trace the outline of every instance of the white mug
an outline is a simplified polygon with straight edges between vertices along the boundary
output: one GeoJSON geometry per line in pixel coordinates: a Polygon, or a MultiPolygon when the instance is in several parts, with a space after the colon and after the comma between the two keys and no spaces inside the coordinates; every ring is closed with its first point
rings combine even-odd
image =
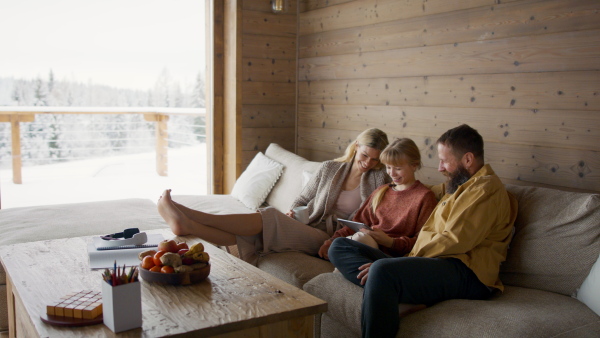
{"type": "Polygon", "coordinates": [[[309,222],[309,213],[307,208],[309,207],[305,206],[298,206],[300,207],[293,208],[294,218],[300,222],[304,224],[308,224],[309,222]]]}

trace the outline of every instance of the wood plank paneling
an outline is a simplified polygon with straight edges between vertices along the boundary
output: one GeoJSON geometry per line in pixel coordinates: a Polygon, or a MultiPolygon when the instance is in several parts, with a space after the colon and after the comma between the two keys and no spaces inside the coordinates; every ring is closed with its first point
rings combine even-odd
{"type": "Polygon", "coordinates": [[[534,145],[524,146],[505,144],[491,143],[486,146],[486,161],[490,163],[499,176],[522,181],[559,185],[563,185],[576,188],[600,191],[600,171],[596,170],[600,167],[600,152],[581,150],[575,151],[571,149],[538,147],[534,145]]]}
{"type": "Polygon", "coordinates": [[[439,183],[445,179],[437,172],[437,152],[435,141],[445,131],[465,122],[481,132],[485,142],[486,159],[505,182],[600,191],[600,19],[600,2],[588,0],[475,0],[457,1],[435,0],[377,0],[335,1],[305,0],[300,5],[298,43],[298,89],[297,148],[299,154],[313,160],[326,160],[339,156],[354,137],[367,127],[378,127],[392,136],[412,137],[421,148],[425,166],[419,174],[426,183],[439,183]]]}
{"type": "MultiPolygon", "coordinates": [[[[563,185],[556,185],[561,182],[554,182],[553,181],[554,185],[537,182],[530,182],[524,181],[503,177],[502,176],[502,180],[504,184],[522,185],[526,185],[528,186],[533,185],[541,187],[571,191],[579,192],[584,191],[590,191],[590,189],[582,189],[567,187],[563,185]]],[[[433,185],[441,183],[445,181],[445,177],[438,172],[436,168],[423,168],[416,173],[416,178],[424,183],[433,185]]]]}
{"type": "Polygon", "coordinates": [[[264,152],[270,143],[277,143],[281,146],[287,149],[293,148],[295,143],[294,139],[289,137],[289,135],[294,133],[294,128],[244,128],[243,133],[244,142],[243,147],[243,151],[252,150],[264,152]]]}
{"type": "Polygon", "coordinates": [[[295,82],[296,74],[296,61],[294,60],[256,58],[243,58],[243,80],[246,81],[273,82],[285,82],[290,83],[295,82]]]}
{"type": "MultiPolygon", "coordinates": [[[[495,172],[503,179],[557,186],[563,186],[585,190],[591,190],[600,191],[600,182],[598,171],[593,169],[600,165],[600,153],[592,151],[581,150],[575,151],[566,149],[541,147],[531,145],[527,146],[504,144],[492,142],[485,142],[485,161],[492,166],[495,172]]],[[[425,169],[437,169],[437,156],[425,156],[423,160],[425,169]]]]}
{"type": "Polygon", "coordinates": [[[287,105],[253,105],[245,104],[242,112],[243,124],[246,128],[295,128],[295,113],[296,109],[293,104],[287,105]]]}
{"type": "Polygon", "coordinates": [[[553,71],[551,70],[572,71],[594,69],[600,62],[600,30],[571,32],[500,39],[391,50],[365,53],[306,58],[299,61],[299,78],[305,80],[405,77],[418,76],[513,73],[553,71]]]}
{"type": "Polygon", "coordinates": [[[462,11],[445,13],[377,24],[305,35],[299,38],[299,58],[321,56],[348,54],[414,47],[431,46],[452,43],[459,43],[515,37],[599,29],[600,25],[598,6],[594,1],[584,0],[567,1],[561,0],[544,1],[531,0],[520,2],[473,8],[462,11]]]}
{"type": "Polygon", "coordinates": [[[296,17],[295,13],[289,14],[277,14],[270,12],[261,12],[246,10],[243,13],[243,32],[246,34],[262,35],[266,32],[273,36],[283,36],[296,38],[297,28],[295,17],[296,17]]]}
{"type": "Polygon", "coordinates": [[[242,94],[244,98],[244,104],[263,104],[286,105],[293,104],[295,100],[295,83],[259,82],[244,82],[242,86],[242,94]]]}
{"type": "MultiPolygon", "coordinates": [[[[544,147],[535,145],[510,144],[487,141],[485,133],[481,132],[485,142],[485,161],[491,165],[499,176],[517,180],[544,183],[553,182],[566,184],[568,186],[583,189],[600,190],[600,171],[591,169],[600,167],[600,152],[596,151],[544,147]]],[[[301,128],[302,135],[299,140],[299,145],[305,153],[310,149],[333,155],[332,158],[341,155],[346,146],[361,131],[354,131],[330,129],[324,134],[315,129],[309,128],[301,128]]],[[[410,136],[398,134],[382,128],[387,133],[389,138],[400,137],[411,137],[420,149],[424,167],[431,168],[437,168],[438,163],[437,150],[435,143],[439,134],[431,134],[431,136],[410,136]]]]}
{"type": "Polygon", "coordinates": [[[284,14],[273,14],[268,0],[243,0],[243,29],[241,53],[242,85],[241,101],[242,109],[241,131],[242,149],[242,168],[245,168],[259,151],[264,152],[270,143],[275,142],[292,151],[295,151],[295,143],[297,56],[297,10],[298,4],[296,0],[288,1],[288,11],[284,14]]]}
{"type": "MultiPolygon", "coordinates": [[[[319,129],[303,127],[298,127],[299,136],[298,139],[298,149],[308,149],[317,150],[324,153],[335,154],[334,157],[338,157],[342,155],[348,144],[352,142],[361,132],[370,127],[363,127],[357,126],[358,130],[341,130],[328,128],[326,129],[319,129]]],[[[381,128],[380,129],[387,133],[389,138],[391,134],[389,129],[381,128]]]]}
{"type": "Polygon", "coordinates": [[[385,106],[311,105],[299,105],[298,109],[299,117],[298,126],[315,129],[324,128],[358,131],[364,128],[376,127],[391,130],[401,135],[406,133],[417,136],[440,135],[447,130],[464,123],[469,124],[483,135],[486,141],[527,145],[532,144],[549,147],[559,147],[573,149],[587,149],[600,151],[600,111],[578,111],[492,108],[419,107],[385,106]]]}
{"type": "Polygon", "coordinates": [[[435,14],[455,11],[484,6],[494,6],[498,0],[463,0],[459,1],[437,0],[360,0],[300,13],[299,22],[299,31],[301,35],[346,28],[362,26],[435,14]]]}
{"type": "Polygon", "coordinates": [[[287,37],[268,35],[262,35],[244,34],[242,46],[242,54],[244,58],[255,58],[278,59],[285,59],[292,60],[296,58],[296,37],[287,37]]]}
{"type": "Polygon", "coordinates": [[[250,151],[243,151],[243,156],[242,161],[243,159],[243,164],[244,168],[246,168],[259,151],[252,150],[250,151]]]}
{"type": "Polygon", "coordinates": [[[410,77],[342,80],[306,81],[299,83],[299,104],[333,104],[372,105],[458,107],[538,109],[600,110],[600,72],[595,70],[577,72],[555,72],[508,74],[493,74],[454,76],[410,77]]]}
{"type": "Polygon", "coordinates": [[[301,1],[300,4],[300,12],[304,12],[316,9],[323,8],[334,5],[348,2],[355,1],[356,0],[307,0],[305,1],[301,1]]]}
{"type": "Polygon", "coordinates": [[[207,66],[208,70],[207,75],[207,80],[211,85],[207,86],[207,107],[212,110],[212,114],[207,114],[207,140],[213,147],[207,147],[209,152],[208,159],[212,166],[209,171],[211,178],[209,178],[209,193],[218,194],[223,194],[225,190],[224,185],[224,138],[225,122],[224,118],[225,72],[224,53],[225,49],[224,10],[224,6],[223,2],[207,2],[206,6],[208,21],[212,19],[212,24],[208,24],[207,31],[212,32],[213,44],[207,58],[207,66]]]}

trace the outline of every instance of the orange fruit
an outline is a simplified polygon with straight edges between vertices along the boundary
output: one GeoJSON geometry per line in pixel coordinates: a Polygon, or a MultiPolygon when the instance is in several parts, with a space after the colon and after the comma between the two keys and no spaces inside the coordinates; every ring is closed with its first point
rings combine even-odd
{"type": "Polygon", "coordinates": [[[159,250],[153,257],[154,264],[157,266],[162,266],[162,262],[160,261],[160,257],[166,253],[168,251],[159,250]]]}
{"type": "Polygon", "coordinates": [[[169,266],[166,265],[162,267],[161,270],[162,273],[174,273],[174,268],[170,266],[169,266]]]}
{"type": "Polygon", "coordinates": [[[150,270],[149,268],[149,271],[154,272],[159,272],[160,274],[161,270],[161,266],[158,266],[157,265],[153,266],[150,270]]]}
{"type": "Polygon", "coordinates": [[[153,256],[145,256],[142,261],[141,266],[143,268],[149,270],[156,265],[154,262],[153,256]]]}

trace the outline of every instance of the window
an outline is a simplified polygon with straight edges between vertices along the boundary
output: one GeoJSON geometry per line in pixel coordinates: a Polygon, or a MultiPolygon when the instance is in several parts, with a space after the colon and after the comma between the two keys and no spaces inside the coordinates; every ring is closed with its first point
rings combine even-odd
{"type": "Polygon", "coordinates": [[[62,203],[134,197],[156,199],[165,188],[173,188],[175,194],[202,194],[207,192],[206,130],[205,91],[206,61],[205,2],[195,0],[151,2],[140,0],[85,2],[77,0],[25,0],[0,3],[0,10],[6,17],[0,24],[1,31],[10,32],[3,47],[8,53],[0,54],[0,176],[3,208],[29,205],[62,203]],[[12,120],[15,115],[24,120],[19,123],[19,151],[14,150],[12,120]],[[14,184],[14,154],[22,164],[21,184],[14,184]]]}

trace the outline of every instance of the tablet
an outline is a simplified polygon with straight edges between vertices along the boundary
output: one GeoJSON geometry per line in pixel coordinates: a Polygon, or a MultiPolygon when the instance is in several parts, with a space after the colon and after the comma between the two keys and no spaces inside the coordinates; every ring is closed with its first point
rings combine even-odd
{"type": "Polygon", "coordinates": [[[352,221],[344,219],[338,219],[337,221],[341,223],[342,225],[347,226],[356,232],[359,232],[361,228],[372,230],[370,227],[363,223],[357,222],[352,221]]]}

